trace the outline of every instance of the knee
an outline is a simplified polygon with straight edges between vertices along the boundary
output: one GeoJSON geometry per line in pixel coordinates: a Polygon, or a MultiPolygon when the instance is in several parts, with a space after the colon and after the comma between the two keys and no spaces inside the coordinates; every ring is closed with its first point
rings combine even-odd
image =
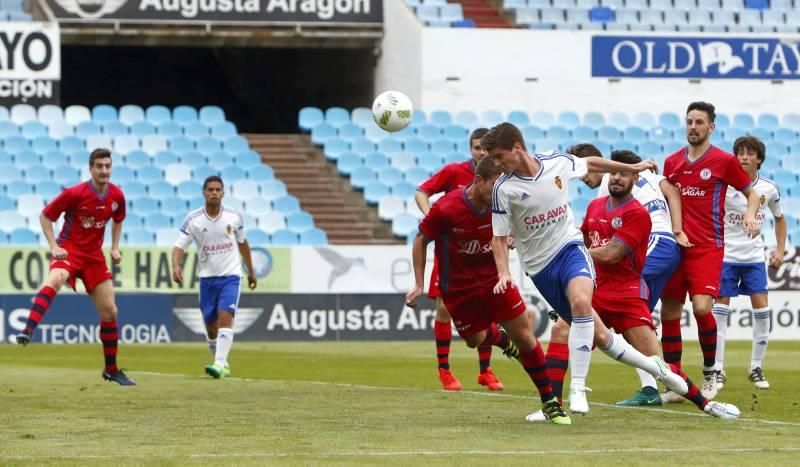
{"type": "Polygon", "coordinates": [[[481,332],[464,338],[466,345],[470,348],[475,348],[479,346],[486,338],[485,332],[481,332]]]}
{"type": "Polygon", "coordinates": [[[535,340],[529,329],[527,329],[515,333],[510,336],[511,339],[520,351],[524,353],[532,351],[535,347],[535,340]]]}
{"type": "Polygon", "coordinates": [[[571,310],[573,315],[580,316],[587,316],[591,315],[592,309],[591,296],[578,296],[573,299],[571,303],[571,310]]]}
{"type": "Polygon", "coordinates": [[[49,276],[46,282],[46,285],[52,288],[55,292],[59,292],[68,278],[68,274],[59,271],[54,273],[49,276]]]}
{"type": "Polygon", "coordinates": [[[103,308],[99,310],[99,313],[102,321],[116,321],[118,314],[118,310],[115,304],[103,308]]]}

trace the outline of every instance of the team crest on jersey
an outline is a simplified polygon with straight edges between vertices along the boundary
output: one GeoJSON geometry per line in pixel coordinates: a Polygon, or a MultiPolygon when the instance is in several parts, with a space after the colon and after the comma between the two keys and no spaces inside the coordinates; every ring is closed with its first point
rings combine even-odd
{"type": "Polygon", "coordinates": [[[763,205],[764,205],[766,200],[765,195],[761,195],[760,198],[760,204],[763,205]]]}
{"type": "Polygon", "coordinates": [[[112,211],[112,212],[116,212],[119,206],[117,202],[115,201],[114,203],[113,201],[111,207],[112,211]]]}
{"type": "Polygon", "coordinates": [[[704,168],[700,171],[700,175],[701,179],[705,180],[709,180],[711,177],[712,173],[710,169],[708,168],[704,168]]]}
{"type": "Polygon", "coordinates": [[[623,224],[622,218],[617,216],[612,218],[611,222],[611,226],[615,229],[619,229],[623,224]]]}
{"type": "Polygon", "coordinates": [[[556,176],[555,179],[555,184],[558,188],[559,190],[563,189],[563,184],[561,178],[558,176],[556,176]]]}
{"type": "Polygon", "coordinates": [[[232,227],[229,223],[226,227],[226,233],[230,235],[232,231],[232,227]]]}

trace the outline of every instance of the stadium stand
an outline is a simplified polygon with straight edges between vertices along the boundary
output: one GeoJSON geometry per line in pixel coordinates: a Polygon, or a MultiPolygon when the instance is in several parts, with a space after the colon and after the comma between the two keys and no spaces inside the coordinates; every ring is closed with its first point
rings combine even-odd
{"type": "Polygon", "coordinates": [[[406,5],[414,11],[420,21],[427,26],[434,27],[445,27],[468,28],[480,27],[495,28],[507,28],[511,26],[505,17],[501,15],[501,11],[491,3],[485,0],[461,0],[449,3],[445,0],[405,0],[406,5]]]}
{"type": "Polygon", "coordinates": [[[44,205],[58,195],[63,187],[88,179],[88,152],[97,147],[112,147],[115,163],[111,178],[126,194],[129,215],[123,234],[122,245],[172,245],[181,222],[189,210],[203,206],[202,183],[208,175],[221,174],[226,183],[227,193],[225,203],[242,211],[254,245],[327,244],[326,232],[317,228],[312,216],[302,210],[296,198],[287,193],[285,185],[274,177],[272,169],[261,162],[261,155],[251,149],[247,140],[239,134],[233,122],[227,122],[221,107],[208,106],[198,109],[182,105],[172,110],[162,106],[152,106],[145,109],[131,104],[118,108],[100,104],[91,109],[81,106],[58,107],[46,104],[39,109],[23,104],[0,110],[0,186],[0,215],[5,220],[0,227],[0,244],[47,245],[40,233],[38,217],[44,205]]]}
{"type": "MultiPolygon", "coordinates": [[[[491,111],[480,114],[469,112],[450,113],[442,111],[424,112],[416,110],[410,126],[400,132],[388,133],[380,129],[367,117],[370,109],[354,109],[349,120],[328,121],[322,109],[304,108],[299,113],[298,124],[302,131],[310,132],[312,140],[322,147],[325,158],[355,187],[362,191],[367,202],[377,207],[379,217],[392,225],[394,236],[411,239],[422,216],[413,198],[416,186],[447,163],[468,160],[468,132],[479,126],[491,126],[499,121],[500,112],[491,111]],[[470,123],[468,128],[457,123],[470,123]]],[[[583,115],[570,111],[554,114],[546,112],[511,111],[506,119],[520,125],[530,151],[565,150],[569,145],[580,142],[592,142],[607,156],[614,149],[629,149],[662,165],[665,157],[683,147],[685,142],[682,118],[674,113],[603,114],[590,112],[583,115]]],[[[779,183],[782,195],[792,207],[800,194],[800,114],[773,115],[717,114],[717,130],[711,140],[718,146],[731,152],[735,138],[747,134],[756,135],[766,143],[767,158],[760,172],[779,183]]],[[[586,206],[596,193],[579,182],[569,185],[576,206],[586,206]]],[[[800,242],[800,226],[797,219],[789,218],[789,232],[790,242],[800,242]]],[[[774,223],[763,227],[766,243],[774,242],[774,223]]],[[[582,221],[583,211],[579,208],[574,211],[578,222],[582,221]]]]}
{"type": "Polygon", "coordinates": [[[24,11],[24,0],[0,0],[0,21],[15,21],[17,22],[32,21],[32,17],[29,12],[24,11]]]}

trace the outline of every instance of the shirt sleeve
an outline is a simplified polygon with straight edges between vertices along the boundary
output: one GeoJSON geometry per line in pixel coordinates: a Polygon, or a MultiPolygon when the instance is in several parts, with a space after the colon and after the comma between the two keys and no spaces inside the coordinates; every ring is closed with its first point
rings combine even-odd
{"type": "Polygon", "coordinates": [[[596,197],[596,198],[600,198],[605,197],[609,195],[608,186],[609,176],[608,174],[604,174],[601,182],[599,187],[598,188],[598,193],[596,197]]]}
{"type": "Polygon", "coordinates": [[[770,210],[773,215],[773,217],[778,218],[783,217],[784,214],[780,198],[780,193],[778,188],[776,185],[774,192],[771,196],[767,203],[770,210]]]}
{"type": "Polygon", "coordinates": [[[185,250],[190,246],[193,240],[191,225],[188,215],[182,224],[178,238],[175,243],[175,247],[185,250]]]}
{"type": "Polygon", "coordinates": [[[450,184],[450,181],[452,177],[453,169],[452,164],[447,164],[440,170],[419,186],[418,189],[429,196],[445,191],[450,184]]]}
{"type": "Polygon", "coordinates": [[[126,216],[126,203],[124,193],[120,191],[116,201],[117,203],[117,210],[114,212],[113,217],[114,223],[118,224],[123,222],[126,216]]]}
{"type": "Polygon", "coordinates": [[[428,213],[419,225],[419,230],[429,241],[433,241],[440,237],[444,233],[447,228],[447,217],[443,212],[441,207],[442,203],[438,202],[433,205],[428,213]]]}
{"type": "Polygon", "coordinates": [[[722,178],[724,182],[733,187],[738,191],[742,191],[751,185],[751,181],[749,177],[745,172],[738,161],[735,157],[730,157],[727,162],[726,168],[722,178]]]}
{"type": "Polygon", "coordinates": [[[575,155],[565,154],[570,160],[566,165],[568,171],[567,176],[570,178],[579,178],[585,176],[588,172],[588,166],[585,159],[574,156],[575,155]]]}
{"type": "Polygon", "coordinates": [[[620,241],[632,252],[637,250],[641,244],[649,242],[649,237],[651,229],[651,222],[649,214],[643,209],[638,209],[629,211],[623,216],[623,224],[614,234],[613,239],[620,241]]]}
{"type": "Polygon", "coordinates": [[[510,207],[507,193],[501,188],[499,181],[494,185],[492,200],[492,221],[493,235],[501,237],[504,236],[510,236],[512,232],[511,225],[510,207]]]}
{"type": "Polygon", "coordinates": [[[43,209],[42,213],[52,222],[56,222],[62,213],[70,208],[74,197],[71,189],[65,189],[43,209]]]}
{"type": "Polygon", "coordinates": [[[237,222],[235,228],[235,235],[237,242],[241,244],[245,242],[246,238],[242,214],[237,214],[237,222]]]}
{"type": "Polygon", "coordinates": [[[673,170],[669,157],[664,163],[663,174],[664,178],[670,179],[669,178],[672,174],[673,170]]]}

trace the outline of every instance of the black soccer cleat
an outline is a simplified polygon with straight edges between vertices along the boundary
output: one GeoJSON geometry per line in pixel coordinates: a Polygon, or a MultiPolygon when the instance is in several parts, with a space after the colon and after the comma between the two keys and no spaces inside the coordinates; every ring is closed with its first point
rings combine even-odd
{"type": "Polygon", "coordinates": [[[113,373],[110,373],[104,370],[102,374],[103,379],[107,381],[112,381],[117,383],[122,386],[133,385],[137,384],[132,380],[127,377],[121,369],[113,373]]]}
{"type": "Polygon", "coordinates": [[[31,335],[24,332],[16,335],[16,342],[18,345],[27,346],[31,341],[32,337],[31,335]]]}

